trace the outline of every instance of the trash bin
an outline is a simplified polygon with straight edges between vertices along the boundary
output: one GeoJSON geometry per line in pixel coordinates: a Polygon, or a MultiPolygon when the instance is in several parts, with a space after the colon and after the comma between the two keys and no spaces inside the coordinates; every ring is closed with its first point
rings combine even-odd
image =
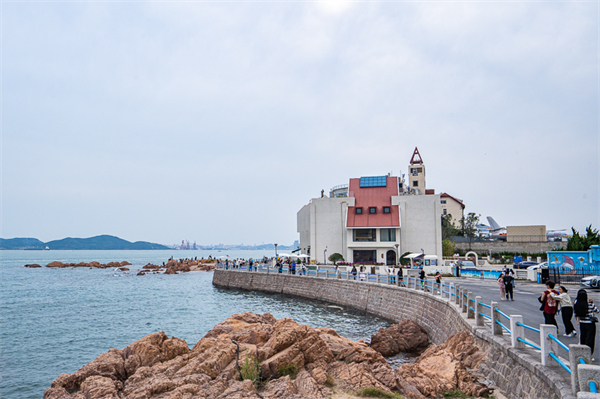
{"type": "Polygon", "coordinates": [[[544,284],[550,279],[549,274],[549,269],[547,268],[541,268],[541,283],[544,284]]]}

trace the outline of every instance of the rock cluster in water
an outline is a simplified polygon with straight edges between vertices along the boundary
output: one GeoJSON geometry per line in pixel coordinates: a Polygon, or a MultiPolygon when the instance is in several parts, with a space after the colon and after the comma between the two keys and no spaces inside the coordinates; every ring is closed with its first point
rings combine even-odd
{"type": "Polygon", "coordinates": [[[182,259],[178,260],[170,259],[167,263],[162,266],[149,263],[144,266],[138,273],[137,275],[142,275],[164,271],[164,274],[178,274],[179,272],[202,271],[209,271],[215,268],[214,264],[211,261],[203,259],[196,260],[190,259],[182,259]]]}
{"type": "Polygon", "coordinates": [[[381,354],[360,340],[356,342],[340,336],[334,330],[327,328],[314,328],[299,324],[288,318],[277,320],[268,313],[260,315],[248,313],[234,315],[217,325],[190,350],[184,340],[173,337],[169,339],[164,332],[151,334],[121,349],[111,349],[72,374],[61,374],[44,393],[44,399],[124,399],[225,398],[229,399],[258,398],[258,392],[264,399],[285,398],[292,399],[329,397],[335,393],[352,397],[353,393],[368,388],[374,388],[386,393],[401,392],[408,398],[438,397],[443,392],[459,388],[469,395],[482,395],[490,391],[468,370],[476,369],[483,360],[483,354],[479,352],[470,333],[462,333],[450,339],[443,345],[430,347],[412,364],[403,365],[395,371],[381,354]]]}
{"type": "MultiPolygon", "coordinates": [[[[55,268],[77,267],[100,268],[117,268],[126,266],[132,264],[126,261],[118,262],[110,262],[103,264],[97,261],[88,262],[70,263],[65,263],[58,261],[54,261],[46,265],[46,267],[55,268]]],[[[24,266],[28,268],[28,265],[24,266]]]]}

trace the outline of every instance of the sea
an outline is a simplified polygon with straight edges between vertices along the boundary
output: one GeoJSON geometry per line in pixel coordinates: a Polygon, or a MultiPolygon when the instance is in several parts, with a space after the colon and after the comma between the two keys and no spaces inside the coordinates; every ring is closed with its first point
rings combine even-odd
{"type": "Polygon", "coordinates": [[[138,277],[136,272],[148,263],[161,264],[169,259],[218,257],[255,259],[273,255],[264,251],[213,251],[195,250],[102,251],[64,250],[37,251],[5,250],[0,252],[0,399],[41,399],[44,391],[59,374],[74,372],[111,348],[122,348],[145,336],[162,330],[169,336],[185,339],[190,348],[218,323],[235,313],[252,312],[261,314],[268,312],[278,319],[287,317],[312,327],[331,327],[341,335],[354,340],[363,339],[367,341],[380,328],[389,326],[389,321],[339,306],[293,297],[217,288],[212,285],[213,272],[191,272],[174,275],[150,274],[138,277]],[[127,261],[132,264],[128,273],[112,269],[69,268],[24,268],[25,264],[37,263],[43,266],[53,261],[74,263],[97,261],[102,263],[127,261]]]}

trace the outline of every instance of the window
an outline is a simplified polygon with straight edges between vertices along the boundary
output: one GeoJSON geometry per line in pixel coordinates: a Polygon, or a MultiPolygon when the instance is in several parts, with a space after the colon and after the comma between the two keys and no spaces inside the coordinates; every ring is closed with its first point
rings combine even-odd
{"type": "Polygon", "coordinates": [[[364,213],[361,211],[363,211],[362,207],[358,207],[356,209],[355,207],[355,212],[356,214],[360,214],[364,213]]]}
{"type": "Polygon", "coordinates": [[[385,242],[391,242],[396,241],[396,229],[380,229],[380,241],[385,242]]]}
{"type": "Polygon", "coordinates": [[[366,241],[373,242],[371,241],[376,241],[376,229],[354,229],[353,232],[353,241],[357,242],[366,241]]]}
{"type": "Polygon", "coordinates": [[[447,209],[443,209],[443,215],[446,216],[447,214],[447,209]]]}
{"type": "Polygon", "coordinates": [[[383,207],[383,213],[385,214],[389,214],[390,212],[390,207],[383,207]]]}
{"type": "Polygon", "coordinates": [[[375,177],[361,177],[360,180],[360,186],[361,188],[368,187],[386,187],[387,185],[387,176],[377,176],[375,177]]]}
{"type": "Polygon", "coordinates": [[[356,262],[376,262],[377,258],[376,257],[376,251],[374,250],[354,250],[353,253],[353,261],[356,262]]]}
{"type": "Polygon", "coordinates": [[[418,181],[413,181],[413,187],[418,187],[418,181]]]}
{"type": "Polygon", "coordinates": [[[446,200],[441,200],[441,204],[446,204],[446,200]]]}
{"type": "Polygon", "coordinates": [[[372,214],[376,214],[376,207],[369,207],[369,213],[372,214]]]}

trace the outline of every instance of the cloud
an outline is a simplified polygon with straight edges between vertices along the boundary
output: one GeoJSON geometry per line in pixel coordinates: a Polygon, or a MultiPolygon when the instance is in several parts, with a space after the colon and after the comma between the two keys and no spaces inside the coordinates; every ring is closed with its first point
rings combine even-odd
{"type": "Polygon", "coordinates": [[[375,2],[236,3],[99,3],[8,3],[3,6],[3,237],[21,235],[52,239],[75,234],[84,218],[87,229],[168,243],[179,241],[181,236],[200,242],[248,242],[249,235],[260,241],[292,242],[296,238],[295,213],[312,197],[355,176],[405,172],[413,149],[418,146],[427,166],[428,186],[464,199],[468,210],[493,216],[504,224],[544,224],[557,228],[598,224],[598,24],[596,3],[383,3],[375,2]],[[94,215],[89,214],[90,200],[97,209],[94,215]]]}

